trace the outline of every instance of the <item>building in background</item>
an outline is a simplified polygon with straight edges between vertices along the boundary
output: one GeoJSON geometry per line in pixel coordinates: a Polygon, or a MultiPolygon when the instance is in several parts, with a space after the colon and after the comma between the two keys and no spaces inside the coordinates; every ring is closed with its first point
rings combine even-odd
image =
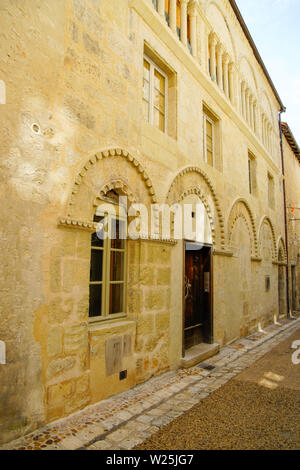
{"type": "Polygon", "coordinates": [[[289,305],[291,314],[300,309],[300,152],[299,147],[287,123],[283,122],[281,126],[284,137],[283,139],[284,170],[286,193],[286,204],[288,244],[288,260],[289,292],[289,305]]]}
{"type": "MultiPolygon", "coordinates": [[[[287,315],[285,275],[286,253],[280,138],[278,114],[285,109],[233,0],[180,0],[50,0],[32,8],[32,1],[7,2],[1,11],[0,72],[6,86],[6,103],[0,113],[1,193],[1,307],[0,340],[5,343],[5,364],[0,364],[0,442],[4,442],[131,387],[165,371],[195,364],[225,345],[287,315]],[[162,236],[159,211],[154,211],[153,224],[158,236],[135,239],[99,239],[95,233],[106,213],[108,228],[115,226],[118,233],[137,218],[136,205],[150,214],[154,204],[189,205],[191,220],[198,206],[202,219],[201,231],[182,240],[162,236]],[[121,196],[128,199],[127,213],[117,205],[121,196]]],[[[299,204],[299,198],[289,194],[298,182],[288,183],[288,202],[299,204]]],[[[292,153],[286,166],[299,165],[292,153]]],[[[285,152],[294,153],[287,144],[285,152]]]]}

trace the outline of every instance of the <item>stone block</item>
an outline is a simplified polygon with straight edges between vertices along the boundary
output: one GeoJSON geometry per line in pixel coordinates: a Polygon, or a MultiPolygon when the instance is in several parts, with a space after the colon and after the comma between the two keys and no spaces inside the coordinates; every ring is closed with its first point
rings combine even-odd
{"type": "Polygon", "coordinates": [[[88,340],[87,333],[87,328],[84,326],[78,325],[80,326],[73,326],[65,329],[64,340],[64,350],[66,354],[74,353],[82,349],[87,348],[87,343],[88,345],[87,338],[88,340]]]}
{"type": "Polygon", "coordinates": [[[141,285],[150,286],[154,286],[156,277],[155,268],[150,266],[142,266],[140,270],[140,281],[141,285]]]}
{"type": "Polygon", "coordinates": [[[157,285],[168,286],[170,286],[171,272],[171,268],[157,268],[157,285]]]}
{"type": "Polygon", "coordinates": [[[106,71],[104,78],[104,88],[106,92],[110,94],[117,100],[122,100],[124,99],[125,91],[125,87],[121,80],[118,78],[107,72],[106,71]]]}
{"type": "Polygon", "coordinates": [[[101,71],[99,65],[97,65],[93,62],[86,56],[80,56],[72,49],[68,47],[64,61],[64,68],[71,70],[76,73],[92,82],[94,85],[99,83],[101,75],[101,71]]]}
{"type": "Polygon", "coordinates": [[[52,357],[58,355],[62,353],[63,345],[63,340],[62,342],[63,334],[63,330],[60,326],[56,328],[50,328],[49,332],[48,333],[48,339],[47,352],[49,357],[52,357]]]}
{"type": "Polygon", "coordinates": [[[128,314],[129,313],[138,313],[141,311],[142,305],[142,294],[140,290],[132,288],[128,290],[127,299],[128,314]]]}
{"type": "Polygon", "coordinates": [[[64,114],[72,120],[77,122],[84,126],[88,129],[94,129],[96,125],[96,118],[94,113],[92,109],[87,105],[77,98],[72,96],[68,95],[64,97],[64,114]]]}
{"type": "Polygon", "coordinates": [[[166,290],[162,288],[158,288],[148,289],[146,290],[144,296],[145,301],[144,302],[144,307],[146,311],[148,311],[163,310],[167,303],[166,294],[166,290]]]}
{"type": "Polygon", "coordinates": [[[87,52],[92,54],[98,57],[100,56],[101,52],[98,41],[94,40],[90,35],[85,32],[83,32],[82,38],[84,47],[87,52]]]}
{"type": "Polygon", "coordinates": [[[155,321],[156,327],[157,332],[164,332],[168,333],[170,324],[170,316],[169,312],[165,312],[163,313],[157,313],[155,317],[155,321]]]}
{"type": "Polygon", "coordinates": [[[75,389],[74,384],[72,380],[68,380],[70,381],[67,381],[52,385],[48,387],[47,392],[47,402],[50,407],[55,408],[59,407],[63,405],[65,400],[71,396],[75,389]]]}
{"type": "Polygon", "coordinates": [[[148,263],[169,265],[170,263],[170,248],[167,246],[162,246],[149,244],[148,249],[148,263]]]}
{"type": "Polygon", "coordinates": [[[47,371],[47,378],[51,378],[56,375],[62,373],[67,370],[68,370],[75,366],[76,360],[74,357],[64,357],[66,358],[52,360],[49,365],[47,371]]]}
{"type": "Polygon", "coordinates": [[[87,293],[78,301],[77,305],[77,309],[76,312],[77,316],[77,320],[79,320],[88,321],[89,303],[89,293],[87,293]]]}
{"type": "Polygon", "coordinates": [[[89,389],[89,376],[86,374],[76,380],[76,393],[81,394],[82,394],[88,391],[89,389]]]}
{"type": "Polygon", "coordinates": [[[154,333],[154,315],[150,314],[141,314],[137,319],[137,336],[142,335],[140,336],[145,336],[154,333]]]}
{"type": "Polygon", "coordinates": [[[76,43],[78,43],[79,35],[78,27],[75,23],[71,21],[69,25],[69,29],[72,40],[76,43]]]}
{"type": "Polygon", "coordinates": [[[84,0],[73,0],[73,6],[75,15],[78,21],[84,25],[88,30],[101,40],[104,38],[104,26],[103,22],[95,12],[90,8],[89,8],[84,0]]]}
{"type": "Polygon", "coordinates": [[[89,281],[90,269],[90,265],[88,261],[72,259],[65,259],[63,265],[63,288],[65,292],[71,292],[75,286],[86,286],[89,281]]]}
{"type": "Polygon", "coordinates": [[[63,323],[70,315],[72,311],[73,307],[73,300],[71,297],[65,298],[58,296],[60,297],[56,297],[52,300],[51,301],[49,305],[49,314],[48,319],[49,323],[55,324],[56,323],[63,323]]]}
{"type": "Polygon", "coordinates": [[[51,292],[53,293],[57,293],[61,291],[61,260],[59,257],[55,257],[50,259],[50,284],[51,292]]]}

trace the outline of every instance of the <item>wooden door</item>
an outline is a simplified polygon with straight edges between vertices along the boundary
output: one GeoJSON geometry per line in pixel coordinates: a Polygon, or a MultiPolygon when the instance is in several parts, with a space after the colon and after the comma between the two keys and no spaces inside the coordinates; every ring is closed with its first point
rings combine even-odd
{"type": "Polygon", "coordinates": [[[193,346],[202,342],[210,343],[212,334],[211,327],[211,248],[207,247],[202,247],[194,243],[185,242],[185,268],[184,291],[185,304],[184,313],[184,348],[188,349],[193,346]]]}

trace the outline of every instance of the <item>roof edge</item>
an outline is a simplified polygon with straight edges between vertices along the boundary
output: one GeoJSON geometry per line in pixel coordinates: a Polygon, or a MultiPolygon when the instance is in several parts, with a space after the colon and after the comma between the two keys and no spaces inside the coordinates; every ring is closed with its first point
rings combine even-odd
{"type": "Polygon", "coordinates": [[[265,65],[260,55],[246,24],[238,7],[235,0],[229,0],[231,6],[244,32],[249,42],[255,56],[262,68],[264,73],[281,108],[280,111],[285,113],[286,108],[283,104],[281,99],[269,74],[265,65]]]}
{"type": "Polygon", "coordinates": [[[298,160],[300,164],[300,150],[296,140],[294,136],[287,123],[286,122],[282,122],[281,124],[281,128],[283,133],[285,136],[287,141],[291,148],[291,149],[298,160]]]}

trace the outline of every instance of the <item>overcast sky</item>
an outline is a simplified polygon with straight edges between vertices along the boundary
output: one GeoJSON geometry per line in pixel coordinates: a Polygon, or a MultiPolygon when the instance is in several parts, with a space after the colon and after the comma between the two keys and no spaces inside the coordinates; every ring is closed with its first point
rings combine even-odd
{"type": "Polygon", "coordinates": [[[282,113],[282,120],[288,122],[290,128],[300,147],[300,0],[235,0],[241,12],[252,37],[283,103],[287,109],[286,113],[282,113]]]}

